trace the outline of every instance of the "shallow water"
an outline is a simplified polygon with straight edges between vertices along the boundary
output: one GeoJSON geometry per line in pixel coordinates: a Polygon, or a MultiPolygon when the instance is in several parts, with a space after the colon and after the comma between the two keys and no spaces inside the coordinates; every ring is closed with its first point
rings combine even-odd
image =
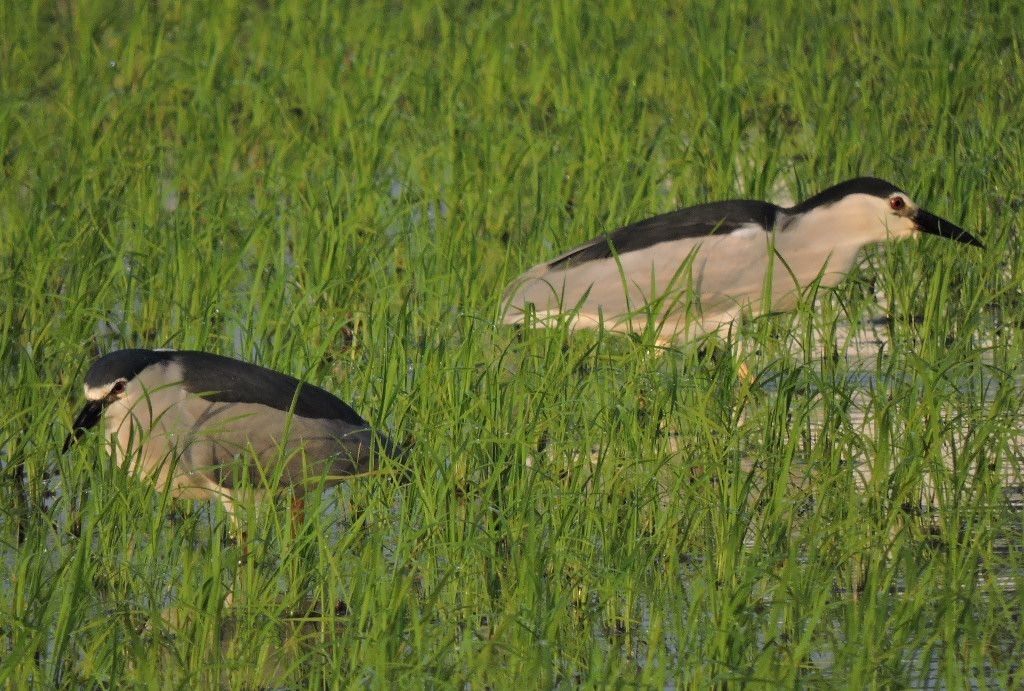
{"type": "MultiPolygon", "coordinates": [[[[900,382],[889,381],[877,371],[880,358],[888,357],[889,339],[886,319],[867,320],[853,328],[848,324],[839,325],[836,336],[837,343],[849,343],[845,354],[844,391],[853,391],[845,408],[848,420],[861,438],[873,440],[877,435],[874,405],[878,396],[900,382]]],[[[1006,452],[999,454],[998,478],[1002,488],[1002,498],[991,505],[972,500],[971,511],[1011,511],[1018,515],[1018,522],[1008,527],[1009,533],[996,535],[993,547],[998,554],[1008,558],[977,575],[979,583],[997,584],[1000,591],[1009,595],[1019,592],[1024,574],[1010,571],[1005,564],[1024,562],[1024,494],[1024,425],[1018,423],[1008,435],[1006,452]]],[[[595,466],[602,460],[603,449],[593,447],[588,453],[549,444],[543,451],[527,456],[526,463],[531,467],[548,463],[589,463],[595,466]]],[[[927,523],[928,519],[938,520],[944,494],[950,488],[937,485],[931,473],[925,472],[922,492],[917,506],[905,506],[905,510],[927,523]]],[[[957,476],[957,463],[964,463],[958,456],[968,443],[972,430],[965,424],[950,425],[941,448],[941,457],[948,475],[957,476]]],[[[949,382],[951,390],[963,395],[976,406],[992,403],[1000,384],[993,376],[949,382]]],[[[878,471],[874,458],[866,454],[846,459],[856,487],[862,492],[873,486],[878,471]]],[[[795,493],[803,494],[816,469],[798,461],[791,464],[789,483],[795,493]]],[[[685,445],[678,432],[666,427],[661,436],[664,451],[673,456],[680,454],[685,445]]],[[[771,370],[758,373],[757,387],[770,398],[779,392],[778,381],[771,370]]],[[[813,445],[823,426],[823,405],[819,399],[811,419],[809,444],[813,445]]],[[[768,472],[755,457],[746,457],[740,465],[743,471],[761,476],[768,472]]],[[[959,476],[968,475],[958,492],[969,497],[975,473],[960,467],[959,476]]],[[[1024,401],[1024,375],[1019,374],[1014,382],[1019,398],[1024,401]]],[[[823,391],[808,390],[803,394],[809,398],[824,395],[823,391]]],[[[812,358],[819,362],[827,356],[819,347],[812,358]]],[[[982,361],[991,365],[991,354],[987,350],[982,361]]],[[[881,471],[887,478],[893,469],[883,467],[881,471]]],[[[757,501],[756,491],[749,501],[757,501]]],[[[755,483],[755,487],[764,485],[764,481],[755,483]]]]}
{"type": "MultiPolygon", "coordinates": [[[[148,624],[148,635],[152,635],[155,647],[171,662],[198,636],[215,636],[224,663],[221,672],[225,684],[249,678],[265,686],[285,685],[304,675],[301,667],[317,647],[328,645],[333,637],[346,635],[347,617],[332,612],[323,617],[309,602],[275,612],[249,611],[241,601],[204,611],[180,607],[173,592],[165,592],[160,617],[148,624]],[[254,646],[263,651],[259,667],[242,669],[230,664],[237,650],[254,646]]],[[[854,392],[847,409],[850,421],[862,436],[872,438],[876,435],[871,404],[879,389],[891,385],[877,371],[878,358],[887,348],[885,329],[869,321],[849,335],[844,385],[854,392]]],[[[1009,596],[1019,592],[1022,574],[1010,570],[1006,564],[1021,562],[1024,527],[1021,519],[1005,533],[995,536],[994,553],[1005,558],[976,575],[978,584],[1009,596]]],[[[1012,455],[1018,463],[1004,463],[1000,468],[1006,506],[1019,513],[1024,507],[1024,478],[1019,461],[1024,449],[1024,433],[1017,431],[1012,440],[1012,455]]],[[[649,617],[646,613],[634,638],[640,641],[625,651],[615,641],[617,633],[596,627],[595,635],[609,651],[619,650],[641,665],[649,617]]],[[[925,688],[935,687],[941,678],[937,652],[925,666],[910,653],[907,662],[915,671],[915,685],[925,688]]],[[[861,489],[872,486],[874,466],[872,458],[850,458],[850,471],[861,489]]],[[[332,505],[323,523],[332,527],[328,541],[336,545],[344,532],[341,508],[328,498],[332,505]]],[[[979,394],[980,400],[989,401],[994,394],[994,380],[953,382],[979,394]]],[[[825,678],[834,662],[826,649],[813,650],[809,658],[825,678]]],[[[791,482],[798,493],[813,471],[805,464],[793,463],[791,482]]],[[[964,430],[954,430],[951,437],[954,443],[942,445],[943,459],[952,467],[964,430]]],[[[941,497],[934,491],[923,496],[917,514],[926,517],[937,510],[941,497]]],[[[50,479],[46,485],[53,491],[46,508],[64,512],[59,479],[50,479]]],[[[679,454],[680,439],[672,430],[665,430],[662,439],[669,453],[679,454]]],[[[762,372],[762,390],[769,399],[779,391],[771,372],[762,372]]],[[[13,569],[17,556],[16,550],[0,549],[0,558],[8,569],[13,569]]],[[[200,513],[203,524],[214,524],[213,505],[201,505],[200,513]]],[[[742,468],[750,473],[765,473],[752,458],[742,468]]],[[[665,640],[661,645],[682,657],[677,641],[665,640]]],[[[812,437],[822,423],[819,402],[817,418],[812,419],[812,437]]],[[[566,456],[556,446],[550,446],[543,452],[551,456],[566,456]]],[[[891,596],[903,597],[903,583],[895,583],[891,596]]],[[[591,451],[589,462],[598,463],[600,451],[591,451]]],[[[0,475],[9,460],[0,452],[0,475]]],[[[66,522],[66,515],[52,516],[56,523],[66,522]]],[[[974,506],[975,510],[1005,509],[1001,507],[974,506]]],[[[856,597],[855,593],[836,593],[841,597],[856,597]]],[[[585,463],[586,454],[577,453],[577,459],[585,463]]],[[[1024,391],[1024,382],[1017,381],[1019,390],[1024,391]]],[[[339,492],[347,493],[343,484],[339,492]]]]}

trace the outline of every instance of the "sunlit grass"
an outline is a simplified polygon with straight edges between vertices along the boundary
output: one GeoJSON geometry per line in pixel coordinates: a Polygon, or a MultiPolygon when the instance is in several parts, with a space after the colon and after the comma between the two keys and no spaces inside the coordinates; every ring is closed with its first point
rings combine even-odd
{"type": "Polygon", "coordinates": [[[214,3],[8,3],[0,6],[0,351],[5,396],[0,438],[0,677],[13,686],[302,686],[342,682],[381,686],[644,685],[1020,686],[1021,374],[1024,262],[1016,233],[1024,217],[1023,11],[1016,3],[899,5],[869,0],[817,11],[803,3],[539,3],[509,10],[467,3],[214,3]],[[857,174],[880,175],[984,239],[984,252],[932,239],[871,250],[851,280],[795,313],[738,325],[739,348],[685,343],[665,354],[650,339],[499,327],[502,288],[525,267],[618,225],[695,202],[738,196],[790,201],[857,174]],[[95,436],[59,457],[89,359],[120,346],[198,348],[241,357],[306,378],[335,392],[396,438],[412,440],[413,483],[361,479],[309,502],[307,523],[296,532],[283,505],[252,520],[250,557],[243,562],[221,507],[174,502],[112,467],[95,436]],[[866,348],[849,334],[888,314],[866,348]],[[740,360],[758,377],[753,387],[736,382],[740,360]]]}

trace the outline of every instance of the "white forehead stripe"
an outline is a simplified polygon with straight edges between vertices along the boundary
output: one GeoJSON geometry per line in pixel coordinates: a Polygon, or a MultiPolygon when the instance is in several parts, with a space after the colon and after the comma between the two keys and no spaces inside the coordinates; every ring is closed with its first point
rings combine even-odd
{"type": "Polygon", "coordinates": [[[102,399],[109,393],[110,387],[91,387],[87,385],[83,385],[86,399],[93,401],[102,399]]]}

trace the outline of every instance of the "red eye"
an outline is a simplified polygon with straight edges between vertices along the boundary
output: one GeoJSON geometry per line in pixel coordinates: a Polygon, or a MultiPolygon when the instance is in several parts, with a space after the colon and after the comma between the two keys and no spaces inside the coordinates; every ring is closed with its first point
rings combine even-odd
{"type": "Polygon", "coordinates": [[[899,211],[905,208],[906,203],[903,197],[899,195],[894,195],[889,198],[889,202],[891,209],[895,211],[899,211]]]}
{"type": "Polygon", "coordinates": [[[111,395],[118,395],[124,392],[127,383],[123,380],[118,380],[113,386],[111,390],[111,395]]]}

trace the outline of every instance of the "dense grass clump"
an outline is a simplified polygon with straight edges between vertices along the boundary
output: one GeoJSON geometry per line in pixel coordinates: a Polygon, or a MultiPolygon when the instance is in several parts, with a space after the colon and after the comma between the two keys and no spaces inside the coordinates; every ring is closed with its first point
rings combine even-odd
{"type": "Polygon", "coordinates": [[[366,686],[739,685],[1021,687],[1022,386],[1024,257],[1018,235],[1024,212],[1024,5],[1015,2],[945,3],[838,2],[818,9],[801,2],[581,3],[317,3],[287,0],[279,3],[0,3],[0,349],[5,411],[0,431],[0,680],[16,686],[366,686]],[[840,289],[811,296],[797,313],[742,323],[724,344],[685,344],[663,353],[646,337],[506,329],[498,324],[502,287],[523,268],[610,228],[687,204],[738,196],[790,201],[860,173],[884,177],[984,240],[983,252],[932,238],[874,250],[840,289]],[[413,443],[413,484],[361,479],[308,502],[306,525],[293,530],[284,506],[250,516],[250,557],[242,564],[221,507],[174,502],[111,465],[96,434],[60,457],[87,361],[124,346],[196,348],[233,355],[304,377],[337,393],[374,423],[413,443]],[[741,360],[758,376],[753,386],[736,380],[741,360]]]}

